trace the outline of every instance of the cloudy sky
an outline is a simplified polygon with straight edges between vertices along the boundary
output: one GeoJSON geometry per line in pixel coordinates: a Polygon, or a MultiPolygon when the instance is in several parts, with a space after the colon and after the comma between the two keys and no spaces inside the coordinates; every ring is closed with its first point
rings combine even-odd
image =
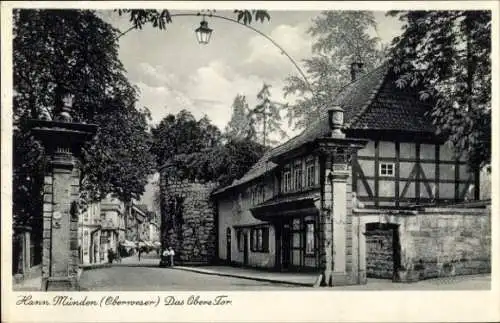
{"type": "MultiPolygon", "coordinates": [[[[221,129],[225,127],[231,116],[231,105],[236,94],[246,95],[249,105],[255,105],[257,93],[265,82],[272,85],[271,94],[276,101],[285,101],[282,94],[283,80],[289,75],[298,75],[297,70],[286,56],[282,55],[277,47],[254,31],[230,22],[214,18],[207,18],[210,27],[214,30],[211,41],[208,45],[201,45],[197,43],[194,31],[199,25],[201,17],[182,17],[172,17],[173,23],[169,24],[166,31],[156,30],[148,26],[140,30],[133,30],[120,38],[120,57],[127,70],[130,81],[138,86],[141,92],[140,105],[146,106],[151,110],[154,124],[158,122],[169,113],[176,113],[184,108],[190,111],[198,118],[205,114],[221,129]]],[[[270,37],[288,52],[299,64],[302,59],[311,57],[311,45],[313,40],[306,32],[311,23],[311,19],[320,14],[319,11],[270,11],[271,21],[262,23],[258,22],[251,25],[270,37]]],[[[388,42],[400,32],[400,23],[394,18],[385,16],[385,12],[374,12],[378,25],[377,30],[371,31],[380,37],[383,42],[388,42]]],[[[127,18],[111,11],[100,11],[101,17],[122,31],[132,26],[127,18]]],[[[233,11],[216,11],[218,15],[235,18],[233,11]]],[[[197,13],[194,11],[176,10],[170,13],[197,13]]]]}

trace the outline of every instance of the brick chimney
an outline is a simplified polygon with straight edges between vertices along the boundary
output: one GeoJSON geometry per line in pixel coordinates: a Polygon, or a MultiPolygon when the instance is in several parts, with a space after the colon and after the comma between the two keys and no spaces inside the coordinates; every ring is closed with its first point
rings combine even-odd
{"type": "Polygon", "coordinates": [[[353,82],[357,80],[362,73],[363,68],[364,64],[361,62],[354,62],[350,64],[351,80],[353,82]]]}

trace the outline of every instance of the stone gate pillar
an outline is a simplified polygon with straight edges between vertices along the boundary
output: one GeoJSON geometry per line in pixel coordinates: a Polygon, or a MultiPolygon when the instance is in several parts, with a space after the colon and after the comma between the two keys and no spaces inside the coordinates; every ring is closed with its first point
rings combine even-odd
{"type": "Polygon", "coordinates": [[[317,139],[319,152],[322,156],[324,173],[322,204],[322,235],[324,251],[324,284],[329,285],[344,285],[352,283],[354,276],[352,263],[353,247],[352,219],[351,212],[352,207],[350,178],[351,174],[351,157],[366,144],[367,140],[345,138],[345,134],[341,130],[343,123],[343,110],[339,107],[335,107],[330,110],[330,124],[332,131],[331,137],[317,139]]]}
{"type": "MultiPolygon", "coordinates": [[[[343,161],[344,160],[338,161],[332,165],[332,170],[330,174],[330,179],[332,183],[333,204],[332,208],[333,246],[334,253],[333,262],[333,273],[332,275],[333,285],[345,285],[349,280],[347,269],[347,249],[348,227],[350,225],[350,221],[348,221],[347,212],[348,208],[352,208],[347,197],[351,195],[348,189],[347,180],[350,174],[350,168],[347,164],[347,160],[343,161]]],[[[352,236],[348,238],[352,240],[352,236]]]]}
{"type": "Polygon", "coordinates": [[[78,290],[77,274],[79,258],[78,251],[78,238],[77,233],[78,217],[77,200],[79,196],[79,178],[80,172],[77,161],[82,145],[93,137],[98,126],[79,123],[73,123],[69,113],[71,109],[71,99],[66,99],[60,115],[56,117],[55,121],[37,120],[31,120],[31,131],[35,138],[41,142],[49,159],[45,174],[44,185],[43,224],[42,269],[42,290],[46,291],[69,290],[78,290]]]}

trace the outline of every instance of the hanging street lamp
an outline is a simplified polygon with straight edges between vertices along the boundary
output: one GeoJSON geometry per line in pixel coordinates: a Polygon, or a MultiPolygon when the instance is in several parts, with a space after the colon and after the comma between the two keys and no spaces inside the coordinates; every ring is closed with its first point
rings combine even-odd
{"type": "MultiPolygon", "coordinates": [[[[300,67],[292,57],[277,43],[271,38],[259,30],[247,24],[234,19],[218,15],[215,14],[215,10],[208,10],[208,13],[203,13],[204,9],[196,14],[192,13],[178,13],[170,14],[170,17],[177,17],[186,16],[190,17],[203,16],[203,20],[200,22],[200,26],[195,31],[198,42],[205,45],[209,43],[213,30],[208,27],[208,23],[205,19],[205,16],[212,18],[220,19],[234,23],[247,28],[259,34],[268,40],[281,51],[281,53],[285,55],[295,67],[302,77],[307,85],[311,92],[314,93],[314,91],[308,79],[305,74],[300,67]]],[[[134,25],[129,28],[125,31],[119,34],[115,39],[118,39],[137,27],[134,25]]]]}
{"type": "Polygon", "coordinates": [[[208,27],[208,22],[204,20],[203,19],[200,23],[200,27],[195,30],[196,35],[197,39],[200,44],[205,44],[205,45],[209,43],[211,35],[213,30],[208,27]]]}

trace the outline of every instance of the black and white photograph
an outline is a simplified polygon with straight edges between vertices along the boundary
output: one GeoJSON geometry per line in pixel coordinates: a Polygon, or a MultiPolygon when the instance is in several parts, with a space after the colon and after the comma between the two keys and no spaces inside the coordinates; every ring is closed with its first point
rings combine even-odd
{"type": "MultiPolygon", "coordinates": [[[[3,234],[8,233],[9,246],[2,242],[2,250],[11,250],[2,270],[2,280],[8,279],[18,305],[32,305],[41,294],[60,295],[56,305],[66,305],[94,292],[222,292],[210,305],[229,305],[231,291],[279,292],[492,291],[492,223],[493,168],[492,94],[493,57],[492,30],[498,27],[498,12],[486,7],[419,9],[383,2],[379,8],[358,3],[355,10],[341,10],[332,5],[289,9],[277,6],[254,8],[252,3],[230,2],[217,10],[208,2],[185,5],[156,2],[152,8],[135,1],[102,7],[55,2],[56,7],[9,4],[11,84],[8,110],[2,101],[2,212],[3,234]]],[[[162,298],[163,305],[185,305],[177,295],[162,298]]],[[[191,297],[187,303],[203,304],[203,296],[191,297]]]]}

